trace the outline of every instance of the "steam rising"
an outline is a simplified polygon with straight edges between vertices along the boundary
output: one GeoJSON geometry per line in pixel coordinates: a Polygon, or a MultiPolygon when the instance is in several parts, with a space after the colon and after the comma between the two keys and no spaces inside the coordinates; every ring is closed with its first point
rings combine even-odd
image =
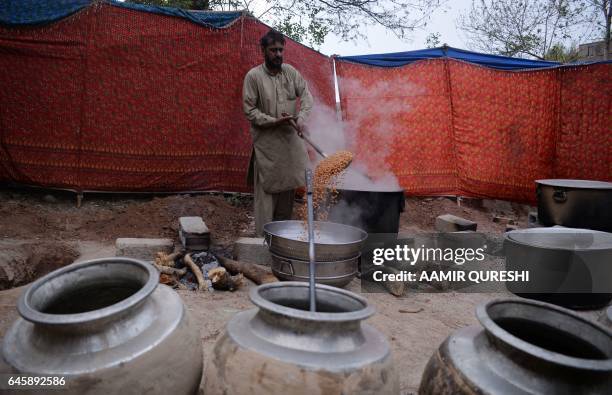
{"type": "MultiPolygon", "coordinates": [[[[344,174],[337,188],[370,191],[397,191],[401,189],[398,181],[387,160],[398,144],[407,143],[399,138],[400,133],[405,138],[407,130],[402,130],[402,115],[410,109],[409,98],[422,93],[422,89],[404,81],[381,81],[366,87],[360,81],[344,78],[339,81],[346,89],[354,94],[351,98],[348,113],[350,118],[347,122],[339,120],[335,109],[316,103],[306,125],[312,140],[328,155],[340,150],[348,150],[355,154],[353,162],[344,174]]],[[[317,154],[316,161],[321,159],[317,154]]]]}

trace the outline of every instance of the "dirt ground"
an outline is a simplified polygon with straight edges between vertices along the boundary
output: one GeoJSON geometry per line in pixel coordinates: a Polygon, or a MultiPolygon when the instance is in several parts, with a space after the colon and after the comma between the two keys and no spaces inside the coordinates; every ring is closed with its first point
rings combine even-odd
{"type": "MultiPolygon", "coordinates": [[[[178,217],[183,216],[202,216],[210,229],[214,246],[228,248],[237,237],[253,235],[252,201],[249,197],[214,195],[180,195],[162,196],[86,195],[81,207],[77,208],[74,194],[66,193],[14,190],[2,189],[0,193],[0,278],[8,276],[2,270],[7,261],[18,259],[24,273],[13,273],[13,277],[35,278],[57,267],[74,261],[115,255],[114,240],[120,237],[168,237],[177,241],[178,217]]],[[[418,293],[412,291],[400,299],[387,294],[362,294],[377,308],[377,313],[367,321],[387,336],[393,350],[402,394],[416,393],[423,370],[429,358],[441,342],[456,329],[477,323],[474,313],[476,305],[497,297],[510,297],[510,294],[418,293]]],[[[529,207],[500,201],[483,201],[475,199],[423,198],[407,198],[405,211],[400,220],[400,231],[415,232],[433,232],[435,216],[446,213],[455,214],[478,222],[478,230],[501,235],[509,221],[526,228],[529,207]],[[494,216],[502,217],[501,221],[493,222],[494,216]]],[[[248,282],[236,292],[197,293],[183,290],[178,291],[200,329],[205,359],[210,355],[215,341],[231,317],[239,311],[253,307],[248,298],[248,289],[254,285],[248,282]]],[[[23,287],[0,291],[0,339],[17,316],[15,305],[23,287]]],[[[580,313],[603,322],[603,311],[580,313]]],[[[360,282],[356,278],[346,288],[360,294],[360,282]]],[[[19,286],[19,282],[13,281],[9,286],[19,286]]],[[[0,363],[0,372],[7,368],[0,363]]]]}

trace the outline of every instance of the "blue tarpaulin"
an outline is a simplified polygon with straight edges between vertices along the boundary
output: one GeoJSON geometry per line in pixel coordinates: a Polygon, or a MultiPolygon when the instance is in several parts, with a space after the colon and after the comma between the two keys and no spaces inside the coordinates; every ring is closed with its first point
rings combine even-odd
{"type": "Polygon", "coordinates": [[[562,64],[556,62],[524,59],[485,54],[458,49],[450,47],[440,47],[429,49],[394,53],[352,56],[338,57],[338,59],[352,62],[375,66],[386,67],[394,67],[403,66],[419,60],[441,58],[447,57],[498,69],[509,70],[542,68],[558,66],[562,64]]]}
{"type": "MultiPolygon", "coordinates": [[[[0,23],[5,25],[14,26],[41,25],[55,22],[71,15],[90,5],[93,0],[0,0],[0,23]]],[[[201,25],[210,27],[223,28],[241,16],[243,12],[213,12],[191,11],[176,8],[144,5],[121,2],[113,0],[107,0],[103,2],[115,6],[164,15],[184,18],[201,25]]]]}

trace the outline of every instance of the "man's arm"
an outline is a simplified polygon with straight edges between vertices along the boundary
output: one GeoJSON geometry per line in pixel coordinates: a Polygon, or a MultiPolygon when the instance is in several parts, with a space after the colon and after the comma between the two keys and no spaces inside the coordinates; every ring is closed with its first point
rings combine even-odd
{"type": "Polygon", "coordinates": [[[276,118],[266,114],[261,111],[256,107],[259,94],[255,78],[252,74],[248,73],[245,78],[243,86],[243,110],[247,118],[252,125],[263,128],[274,126],[278,121],[276,118]]]}
{"type": "Polygon", "coordinates": [[[300,110],[297,116],[297,124],[302,128],[305,121],[309,115],[312,109],[313,103],[313,98],[308,88],[307,83],[300,73],[296,70],[295,84],[296,90],[296,94],[300,99],[300,110]]]}

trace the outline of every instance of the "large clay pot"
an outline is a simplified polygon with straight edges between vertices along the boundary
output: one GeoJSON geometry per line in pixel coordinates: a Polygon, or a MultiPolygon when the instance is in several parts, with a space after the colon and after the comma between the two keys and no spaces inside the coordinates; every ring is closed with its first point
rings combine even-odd
{"type": "Polygon", "coordinates": [[[192,394],[197,392],[201,378],[203,359],[199,331],[190,320],[178,294],[168,287],[158,284],[158,272],[153,266],[144,262],[126,258],[105,258],[70,265],[44,276],[27,288],[18,301],[18,311],[21,316],[8,331],[4,339],[2,351],[4,358],[14,372],[41,375],[59,375],[65,377],[65,386],[61,389],[61,394],[192,394]]]}
{"type": "Polygon", "coordinates": [[[394,370],[389,346],[385,338],[376,330],[360,322],[373,314],[374,310],[364,299],[348,291],[325,285],[317,285],[317,312],[309,312],[308,284],[301,282],[282,282],[262,285],[251,290],[250,299],[259,308],[237,313],[228,324],[227,330],[217,342],[210,360],[206,365],[205,377],[207,394],[247,395],[302,394],[399,394],[398,376],[394,370]]]}
{"type": "Polygon", "coordinates": [[[419,394],[608,394],[612,393],[612,332],[600,325],[585,319],[570,310],[542,302],[514,299],[491,301],[478,307],[476,315],[483,327],[469,327],[457,331],[447,338],[431,358],[422,377],[419,394]]]}

